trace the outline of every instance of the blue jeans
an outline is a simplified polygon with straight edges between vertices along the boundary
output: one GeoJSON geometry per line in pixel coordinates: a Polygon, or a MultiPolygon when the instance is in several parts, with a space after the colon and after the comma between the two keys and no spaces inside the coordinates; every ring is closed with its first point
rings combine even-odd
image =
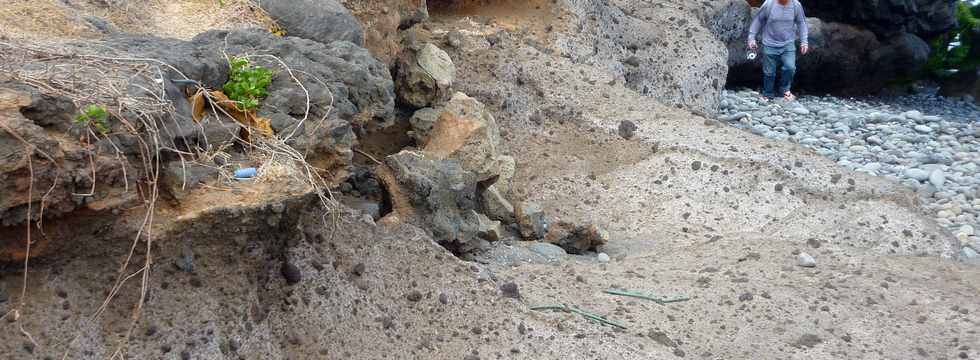
{"type": "Polygon", "coordinates": [[[796,69],[796,46],[794,42],[782,47],[775,47],[763,46],[763,62],[764,84],[763,95],[770,98],[776,97],[774,90],[776,80],[777,68],[780,64],[782,69],[779,86],[781,95],[790,90],[796,69]]]}

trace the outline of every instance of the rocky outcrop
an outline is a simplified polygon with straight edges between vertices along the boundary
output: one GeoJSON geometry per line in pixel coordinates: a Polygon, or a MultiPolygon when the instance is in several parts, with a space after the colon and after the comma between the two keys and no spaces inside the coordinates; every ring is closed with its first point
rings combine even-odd
{"type": "Polygon", "coordinates": [[[356,0],[340,0],[360,21],[364,26],[365,45],[376,57],[386,64],[393,65],[397,57],[402,51],[400,30],[406,29],[427,19],[429,17],[425,0],[374,0],[370,1],[356,0]]]}
{"type": "MultiPolygon", "coordinates": [[[[279,137],[297,150],[330,181],[343,179],[352,160],[352,148],[356,140],[353,129],[368,124],[382,125],[393,123],[394,103],[393,82],[386,67],[365,49],[346,41],[323,43],[294,37],[280,38],[259,30],[225,32],[215,31],[202,34],[190,42],[135,35],[119,36],[100,43],[79,42],[67,45],[68,50],[87,55],[93,45],[111,50],[109,56],[134,59],[156,59],[146,63],[148,67],[159,66],[159,71],[150,71],[137,66],[108,66],[100,72],[75,64],[81,57],[53,56],[39,62],[57,69],[67,69],[79,81],[74,91],[93,96],[84,100],[108,105],[103,129],[76,121],[79,112],[71,99],[20,83],[0,82],[2,109],[0,123],[0,219],[0,231],[25,222],[29,203],[33,220],[43,212],[47,225],[56,226],[71,213],[83,209],[88,215],[137,207],[140,195],[147,196],[151,184],[158,184],[162,197],[182,205],[187,195],[201,183],[217,181],[217,167],[248,157],[235,146],[240,125],[227,117],[208,115],[198,123],[193,121],[188,96],[195,88],[177,80],[193,80],[210,89],[220,89],[228,77],[228,56],[253,55],[250,61],[277,71],[258,115],[269,118],[279,137]],[[126,91],[122,107],[113,107],[115,99],[101,99],[96,85],[111,84],[126,91]],[[224,158],[196,157],[197,153],[215,154],[219,151],[231,154],[224,158]],[[144,165],[159,159],[159,172],[144,165]]],[[[7,240],[19,249],[23,243],[20,231],[15,238],[5,236],[0,252],[6,253],[7,240]]],[[[27,64],[4,63],[5,68],[16,71],[27,64]]],[[[50,77],[62,76],[52,70],[50,77]]]]}
{"type": "Polygon", "coordinates": [[[508,155],[509,151],[502,141],[495,119],[482,103],[462,93],[455,93],[448,102],[436,108],[426,108],[418,110],[411,119],[412,133],[424,153],[436,159],[452,159],[460,162],[463,168],[477,175],[479,179],[487,184],[480,198],[481,210],[495,220],[512,222],[514,209],[505,195],[510,189],[510,181],[516,171],[516,163],[514,158],[508,155]]]}
{"type": "Polygon", "coordinates": [[[572,11],[579,19],[576,33],[559,35],[559,52],[575,61],[595,65],[613,72],[630,88],[670,106],[683,107],[702,112],[713,112],[718,106],[718,95],[723,87],[727,73],[725,48],[694,14],[702,10],[697,8],[640,6],[624,0],[608,1],[581,0],[570,2],[572,11]]]}
{"type": "Polygon", "coordinates": [[[500,222],[491,220],[485,215],[479,212],[478,197],[482,186],[477,175],[464,169],[458,161],[433,158],[422,153],[403,151],[385,158],[384,165],[379,171],[379,178],[388,190],[393,212],[386,217],[391,222],[407,222],[431,231],[433,238],[442,245],[456,253],[467,253],[482,247],[485,242],[499,240],[503,235],[500,226],[500,222]]]}
{"type": "Polygon", "coordinates": [[[928,43],[918,36],[908,33],[904,33],[887,39],[881,43],[881,47],[875,50],[872,55],[871,64],[874,70],[872,73],[874,77],[885,80],[900,81],[919,74],[928,60],[931,49],[928,43]]]}
{"type": "MultiPolygon", "coordinates": [[[[262,31],[247,30],[230,32],[215,31],[200,35],[190,42],[139,37],[126,37],[114,39],[112,43],[114,47],[131,55],[159,59],[173,66],[191,79],[197,80],[209,88],[220,88],[226,80],[227,60],[217,49],[223,49],[225,53],[234,55],[255,53],[260,48],[266,56],[253,57],[255,63],[276,70],[276,74],[258,115],[271,119],[273,130],[286,136],[290,134],[289,143],[302,152],[311,154],[310,162],[323,169],[342,172],[351,161],[352,153],[350,149],[356,140],[352,128],[373,125],[385,126],[393,123],[394,99],[393,83],[385,65],[374,59],[368,51],[347,41],[319,42],[292,37],[279,38],[262,31]],[[301,71],[290,72],[284,67],[301,71]]],[[[209,129],[197,127],[197,132],[184,135],[185,140],[205,148],[215,144],[204,144],[209,129]]],[[[177,90],[177,95],[172,98],[177,109],[185,109],[187,103],[177,90]]],[[[221,126],[221,122],[215,122],[213,126],[221,126]]],[[[193,130],[196,126],[184,126],[193,130]]]]}
{"type": "Polygon", "coordinates": [[[955,9],[956,0],[896,0],[862,1],[810,0],[804,2],[808,16],[816,17],[828,22],[841,22],[851,24],[865,28],[882,37],[890,37],[904,33],[908,33],[927,38],[946,32],[956,26],[955,9]]]}
{"type": "Polygon", "coordinates": [[[290,35],[325,43],[336,41],[348,41],[358,45],[364,45],[364,33],[360,23],[349,10],[336,0],[260,0],[256,2],[290,35]]]}
{"type": "MultiPolygon", "coordinates": [[[[70,120],[64,123],[66,114],[59,111],[63,99],[41,95],[37,90],[22,84],[8,82],[0,84],[0,195],[0,228],[22,224],[28,219],[39,220],[42,214],[47,217],[57,217],[81,208],[100,210],[114,207],[107,204],[122,205],[136,198],[122,195],[117,189],[122,188],[127,181],[133,182],[133,169],[129,164],[119,161],[110,154],[99,153],[93,154],[81,142],[71,140],[73,135],[57,130],[71,126],[70,120]]],[[[76,135],[82,130],[75,127],[76,135]]],[[[75,110],[70,107],[63,110],[75,110]]]]}
{"type": "Polygon", "coordinates": [[[701,16],[701,20],[705,25],[718,40],[725,44],[728,51],[728,62],[729,66],[745,61],[745,51],[747,42],[748,32],[754,13],[749,3],[742,0],[725,0],[705,3],[706,7],[703,12],[698,12],[701,16]]]}

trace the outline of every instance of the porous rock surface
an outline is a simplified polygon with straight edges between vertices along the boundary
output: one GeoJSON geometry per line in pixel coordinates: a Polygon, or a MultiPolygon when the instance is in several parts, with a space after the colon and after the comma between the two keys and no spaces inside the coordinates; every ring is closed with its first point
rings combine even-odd
{"type": "Polygon", "coordinates": [[[575,62],[592,65],[606,70],[617,76],[612,81],[624,82],[628,87],[644,95],[650,96],[665,104],[710,113],[718,107],[717,95],[724,85],[724,80],[727,75],[725,47],[700,20],[696,14],[704,10],[700,4],[685,4],[681,2],[656,3],[622,0],[607,1],[574,0],[568,2],[567,10],[577,17],[570,31],[558,33],[556,42],[559,54],[575,62]]]}
{"type": "Polygon", "coordinates": [[[346,7],[336,0],[261,0],[257,2],[289,35],[326,43],[340,40],[347,41],[364,46],[364,32],[361,24],[346,7]]]}
{"type": "Polygon", "coordinates": [[[452,90],[452,84],[455,77],[455,67],[447,54],[436,46],[430,43],[416,44],[406,48],[399,57],[397,64],[396,88],[399,99],[408,106],[419,108],[437,105],[448,98],[452,90]]]}
{"type": "Polygon", "coordinates": [[[386,157],[380,178],[387,189],[392,202],[393,214],[388,217],[393,222],[408,222],[429,230],[436,241],[458,253],[470,252],[481,247],[483,243],[500,239],[495,228],[493,234],[488,234],[490,229],[500,225],[480,212],[478,203],[480,194],[485,188],[480,188],[478,175],[463,168],[458,161],[428,156],[424,153],[403,151],[386,157]]]}
{"type": "MultiPolygon", "coordinates": [[[[114,187],[121,187],[125,181],[133,181],[133,177],[127,178],[126,171],[132,174],[133,170],[130,165],[118,162],[110,155],[99,155],[91,158],[81,144],[65,141],[70,135],[54,129],[65,130],[70,123],[67,115],[74,111],[74,106],[63,99],[44,96],[31,87],[19,83],[3,82],[0,86],[0,126],[4,131],[0,133],[0,190],[4,195],[0,200],[0,228],[24,223],[28,218],[39,219],[42,214],[56,217],[80,208],[98,208],[114,197],[116,202],[122,203],[126,202],[118,191],[112,191],[114,187]],[[92,179],[93,170],[99,174],[99,180],[92,179]],[[99,181],[101,186],[95,187],[96,191],[91,191],[95,181],[99,181]]],[[[2,242],[6,250],[8,242],[14,242],[18,238],[6,238],[2,242]]]]}
{"type": "Polygon", "coordinates": [[[493,116],[481,102],[462,93],[455,93],[446,103],[434,109],[435,120],[430,126],[421,123],[417,129],[413,126],[413,131],[420,135],[420,145],[423,152],[437,159],[453,159],[459,161],[465,170],[476,173],[481,182],[495,177],[494,185],[506,191],[510,180],[514,173],[515,159],[508,155],[509,150],[500,137],[498,126],[493,116]]]}
{"type": "MultiPolygon", "coordinates": [[[[448,17],[415,31],[420,40],[455,44],[450,52],[458,71],[458,89],[486,105],[518,164],[509,194],[519,203],[538,202],[549,217],[575,224],[593,223],[608,231],[609,242],[598,249],[609,256],[565,255],[551,248],[547,257],[520,242],[499,241],[474,262],[460,262],[423,229],[402,222],[374,221],[342,211],[311,206],[310,195],[223,205],[208,211],[186,214],[157,241],[147,303],[126,352],[137,358],[465,358],[657,359],[662,358],[847,358],[974,357],[978,350],[976,290],[980,285],[976,268],[950,260],[960,245],[923,213],[917,196],[894,182],[849,171],[804,148],[754,135],[672,106],[678,89],[664,89],[667,106],[637,91],[610,62],[587,63],[551,50],[555,39],[510,29],[548,24],[559,17],[515,25],[448,17]],[[620,322],[626,329],[603,326],[574,314],[528,309],[566,303],[620,322]],[[610,288],[685,300],[666,304],[605,294],[610,288]],[[617,133],[624,120],[637,126],[627,141],[617,133]],[[812,255],[816,267],[797,266],[800,253],[812,255]]],[[[102,358],[111,355],[127,327],[138,286],[134,278],[100,318],[88,317],[102,302],[111,277],[93,269],[116,269],[129,247],[95,227],[90,244],[30,270],[29,300],[17,323],[41,341],[30,345],[15,325],[0,330],[0,352],[26,356],[61,356],[65,347],[81,357],[102,358]],[[63,345],[50,339],[79,339],[63,345]]],[[[0,290],[18,300],[20,275],[4,272],[0,290]]],[[[657,1],[648,4],[671,12],[683,2],[657,1]]],[[[480,186],[453,180],[465,194],[480,186]]],[[[244,187],[242,194],[268,194],[260,189],[244,187]]],[[[569,10],[568,2],[558,2],[555,10],[569,10]]]]}
{"type": "Polygon", "coordinates": [[[956,0],[902,0],[856,1],[844,2],[829,0],[810,0],[804,2],[809,12],[808,16],[818,17],[826,21],[834,21],[858,25],[868,29],[880,35],[890,36],[902,33],[910,33],[925,37],[931,37],[942,33],[956,26],[955,10],[956,0]]]}
{"type": "Polygon", "coordinates": [[[418,0],[373,0],[369,1],[357,0],[340,0],[358,19],[363,24],[365,40],[365,47],[370,50],[373,55],[386,64],[392,65],[402,50],[402,38],[400,30],[406,29],[427,19],[429,15],[425,2],[418,0]]]}
{"type": "MultiPolygon", "coordinates": [[[[393,119],[394,95],[392,80],[384,65],[362,48],[343,40],[326,44],[298,38],[279,38],[258,30],[244,30],[231,32],[217,31],[202,34],[192,41],[125,35],[95,43],[76,42],[66,45],[69,50],[88,55],[90,46],[97,45],[112,49],[109,55],[125,58],[155,59],[170,66],[158,73],[134,70],[114,70],[111,77],[102,78],[96,73],[74,74],[93,82],[79,81],[77,87],[96,86],[111,79],[122,79],[130,97],[156,99],[169,103],[174,111],[164,111],[146,118],[127,110],[120,115],[137,125],[136,131],[148,132],[145,139],[137,137],[126,123],[111,115],[106,121],[108,132],[103,137],[88,137],[84,129],[74,123],[77,112],[70,100],[42,94],[37,88],[14,81],[6,81],[2,84],[5,129],[0,133],[4,151],[3,181],[6,195],[0,201],[0,213],[4,227],[20,224],[26,220],[27,204],[30,198],[35,221],[42,211],[46,218],[58,218],[79,208],[107,212],[137,201],[136,186],[148,176],[142,160],[158,157],[162,160],[161,183],[166,196],[181,198],[174,190],[194,187],[200,181],[187,182],[185,160],[180,156],[199,149],[214,150],[233,143],[238,127],[232,120],[210,117],[198,124],[192,120],[186,91],[173,80],[192,79],[211,89],[220,89],[227,78],[227,61],[220,49],[229,54],[247,54],[262,49],[265,55],[257,55],[254,61],[278,70],[259,115],[274,119],[273,126],[278,133],[293,134],[288,143],[298,150],[311,152],[310,162],[333,175],[342,175],[351,163],[354,127],[390,124],[393,119]],[[280,61],[288,67],[302,68],[304,72],[292,74],[279,66],[280,61]],[[35,180],[33,192],[28,192],[31,165],[35,180]],[[140,119],[152,122],[156,130],[149,132],[140,119]],[[25,141],[36,148],[30,160],[25,141]],[[296,86],[293,76],[303,81],[305,87],[296,86]],[[84,137],[93,139],[91,145],[79,140],[84,137]],[[148,149],[146,143],[155,144],[159,148],[148,149]]],[[[13,74],[31,70],[16,63],[6,63],[3,68],[13,74]]],[[[19,235],[5,238],[5,245],[23,244],[19,235]]],[[[192,181],[203,177],[192,175],[192,181]]]]}

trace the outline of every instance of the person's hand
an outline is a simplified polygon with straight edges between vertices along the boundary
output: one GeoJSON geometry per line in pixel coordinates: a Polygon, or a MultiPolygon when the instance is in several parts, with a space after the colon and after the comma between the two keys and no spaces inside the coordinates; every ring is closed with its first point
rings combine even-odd
{"type": "Polygon", "coordinates": [[[809,46],[806,44],[805,44],[801,46],[801,52],[804,56],[805,55],[809,52],[809,46]]]}
{"type": "Polygon", "coordinates": [[[748,48],[752,50],[754,50],[758,48],[757,44],[755,40],[750,40],[748,44],[748,48]]]}

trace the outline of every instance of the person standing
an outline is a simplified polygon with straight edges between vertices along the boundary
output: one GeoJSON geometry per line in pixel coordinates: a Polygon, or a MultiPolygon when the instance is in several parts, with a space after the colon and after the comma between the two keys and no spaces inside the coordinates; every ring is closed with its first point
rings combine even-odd
{"type": "Polygon", "coordinates": [[[792,83],[796,70],[796,40],[799,39],[801,43],[800,51],[804,55],[809,52],[808,35],[808,28],[805,18],[803,7],[799,0],[766,0],[753,20],[749,32],[748,47],[753,50],[759,48],[755,40],[760,32],[762,36],[763,78],[764,82],[763,95],[763,100],[768,101],[776,96],[777,67],[781,67],[779,90],[785,100],[790,101],[796,99],[791,90],[792,83]]]}

